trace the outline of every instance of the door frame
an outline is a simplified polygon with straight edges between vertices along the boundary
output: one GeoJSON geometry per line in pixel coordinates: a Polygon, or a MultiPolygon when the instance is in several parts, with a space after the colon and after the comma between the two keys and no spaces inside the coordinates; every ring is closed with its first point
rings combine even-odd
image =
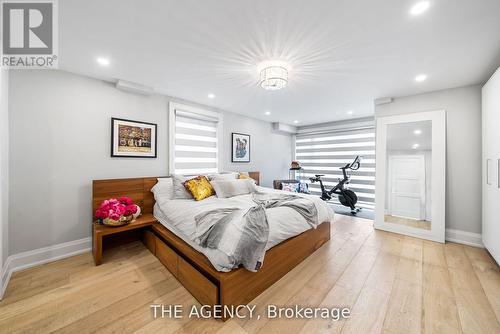
{"type": "MultiPolygon", "coordinates": [[[[425,155],[421,154],[410,155],[410,154],[401,155],[395,154],[397,155],[389,155],[388,174],[392,179],[393,163],[394,158],[409,158],[413,159],[418,158],[420,166],[419,167],[419,171],[421,175],[419,182],[420,182],[420,205],[419,220],[425,220],[426,200],[426,192],[425,188],[426,184],[425,163],[425,155]]],[[[388,210],[388,214],[392,215],[392,196],[393,192],[392,182],[391,178],[388,183],[388,188],[387,190],[389,195],[388,198],[389,200],[387,204],[388,210]]],[[[410,217],[399,216],[398,217],[408,218],[410,217]]]]}
{"type": "Polygon", "coordinates": [[[444,243],[445,239],[446,177],[446,110],[431,111],[419,112],[390,116],[377,117],[376,122],[376,169],[375,192],[375,215],[374,228],[387,231],[444,243]],[[387,131],[387,125],[423,121],[429,121],[429,119],[432,123],[431,184],[431,215],[432,219],[431,230],[426,230],[395,224],[385,222],[385,206],[387,187],[386,173],[387,163],[387,151],[386,147],[387,131]]]}

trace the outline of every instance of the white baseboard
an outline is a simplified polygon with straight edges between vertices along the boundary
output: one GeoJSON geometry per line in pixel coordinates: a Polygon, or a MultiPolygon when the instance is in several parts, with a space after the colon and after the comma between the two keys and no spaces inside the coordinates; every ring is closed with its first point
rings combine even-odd
{"type": "Polygon", "coordinates": [[[12,273],[39,265],[65,258],[90,251],[92,246],[92,240],[90,237],[81,239],[55,245],[33,250],[12,255],[7,258],[5,262],[4,267],[1,273],[0,299],[2,299],[10,279],[12,273]]]}
{"type": "Polygon", "coordinates": [[[484,248],[482,241],[482,236],[481,234],[464,231],[460,230],[452,229],[446,229],[446,233],[445,235],[446,241],[448,241],[467,245],[477,247],[484,248]]]}

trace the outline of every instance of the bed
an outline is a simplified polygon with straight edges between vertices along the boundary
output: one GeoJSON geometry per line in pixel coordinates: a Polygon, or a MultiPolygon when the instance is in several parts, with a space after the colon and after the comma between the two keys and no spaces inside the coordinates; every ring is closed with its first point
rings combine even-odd
{"type": "MultiPolygon", "coordinates": [[[[213,257],[194,243],[188,235],[190,230],[180,223],[183,219],[188,222],[191,216],[182,214],[192,206],[196,205],[194,200],[182,202],[183,207],[176,219],[175,215],[168,215],[168,205],[157,205],[150,189],[158,182],[156,177],[110,180],[97,180],[93,182],[93,207],[96,208],[103,199],[125,195],[129,196],[140,206],[143,213],[154,213],[158,222],[142,231],[142,240],[147,247],[201,304],[227,306],[247,304],[306,258],[330,239],[330,219],[326,219],[314,229],[295,224],[294,230],[287,234],[282,228],[271,229],[264,262],[261,268],[256,272],[251,272],[242,267],[234,269],[224,264],[223,256],[219,254],[213,257]]],[[[258,183],[260,178],[259,172],[253,172],[249,175],[258,183]]],[[[243,197],[235,201],[249,201],[243,197]]],[[[269,220],[270,227],[275,224],[269,220]]]]}

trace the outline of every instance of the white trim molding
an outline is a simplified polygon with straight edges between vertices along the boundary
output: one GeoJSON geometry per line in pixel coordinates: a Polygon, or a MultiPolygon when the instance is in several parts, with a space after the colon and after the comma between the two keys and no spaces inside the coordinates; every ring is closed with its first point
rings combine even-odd
{"type": "Polygon", "coordinates": [[[51,262],[84,253],[90,251],[92,246],[92,239],[90,237],[41,248],[12,255],[7,258],[1,274],[0,299],[2,299],[10,279],[12,273],[39,265],[51,262]]]}
{"type": "Polygon", "coordinates": [[[482,236],[481,234],[464,231],[460,230],[452,229],[446,229],[446,241],[448,241],[462,244],[477,247],[484,248],[482,241],[482,236]]]}

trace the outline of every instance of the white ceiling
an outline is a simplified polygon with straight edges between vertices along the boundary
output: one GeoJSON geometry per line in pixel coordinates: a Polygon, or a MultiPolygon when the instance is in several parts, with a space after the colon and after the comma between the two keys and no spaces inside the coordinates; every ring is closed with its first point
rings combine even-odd
{"type": "Polygon", "coordinates": [[[412,147],[414,144],[418,144],[418,150],[432,150],[432,121],[428,121],[424,121],[401,123],[388,125],[387,130],[387,150],[408,150],[413,151],[412,147]],[[414,133],[415,130],[420,130],[419,134],[414,133]]]}
{"type": "Polygon", "coordinates": [[[302,125],[373,115],[373,99],[385,96],[401,96],[483,82],[500,63],[500,0],[431,0],[431,8],[421,16],[413,17],[407,13],[416,0],[361,1],[357,0],[197,0],[84,0],[59,0],[60,22],[60,69],[108,80],[123,79],[154,87],[157,92],[261,119],[291,123],[298,119],[302,125]],[[287,60],[291,65],[289,88],[272,92],[263,90],[258,84],[257,62],[271,58],[287,60]],[[100,67],[94,59],[102,56],[111,58],[110,67],[100,67]],[[427,82],[416,83],[413,78],[420,73],[428,74],[427,82]],[[206,97],[210,92],[217,96],[213,100],[206,97]],[[271,116],[265,116],[264,111],[271,111],[271,116]],[[352,116],[346,115],[349,110],[354,111],[352,116]]]}

